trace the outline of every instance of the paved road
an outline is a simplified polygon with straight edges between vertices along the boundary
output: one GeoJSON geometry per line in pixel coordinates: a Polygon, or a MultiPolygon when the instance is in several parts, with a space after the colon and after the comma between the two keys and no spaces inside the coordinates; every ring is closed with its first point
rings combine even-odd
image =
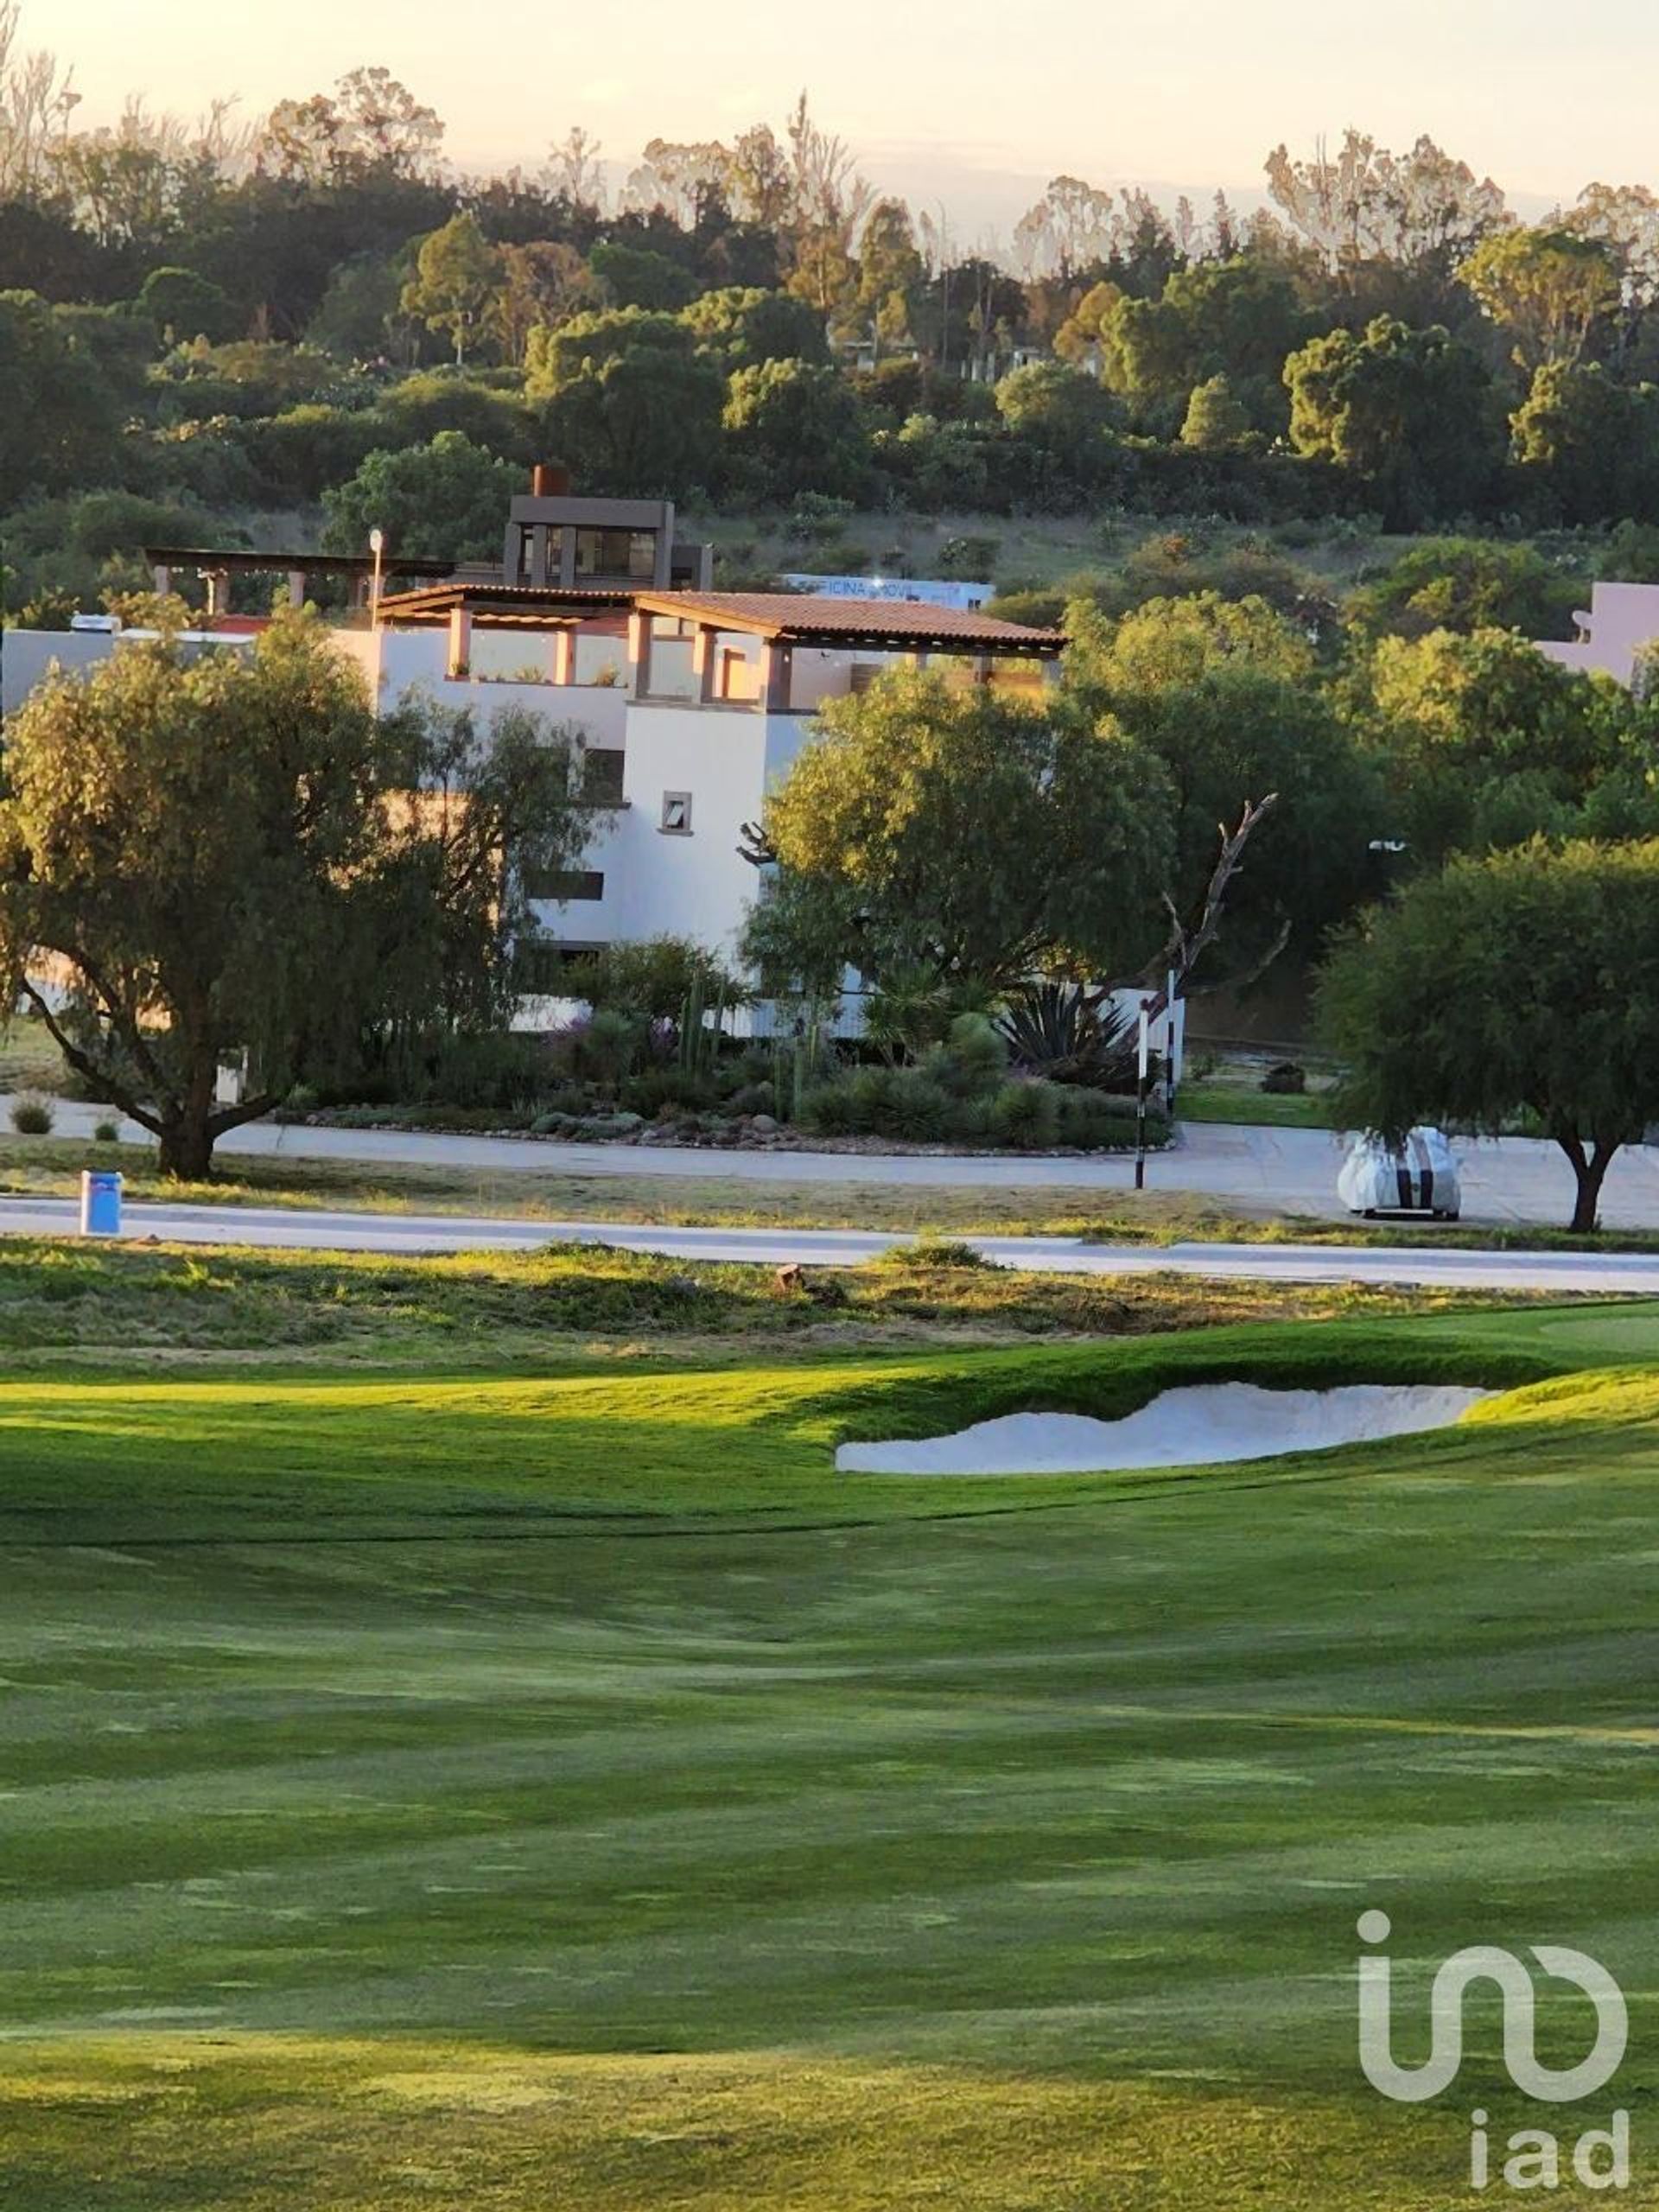
{"type": "MultiPolygon", "coordinates": [[[[875,1184],[919,1189],[944,1186],[1122,1191],[1132,1185],[1132,1163],[1122,1156],[1073,1159],[727,1151],[641,1146],[575,1145],[474,1135],[324,1128],[254,1122],[219,1140],[219,1154],[410,1165],[442,1169],[558,1176],[714,1179],[765,1184],[875,1184]]],[[[1345,1218],[1334,1194],[1340,1147],[1329,1131],[1191,1124],[1183,1127],[1177,1146],[1149,1161],[1147,1186],[1332,1220],[1345,1218]]],[[[1465,1221],[1564,1224],[1571,1210],[1573,1177],[1555,1147],[1530,1140],[1507,1139],[1459,1144],[1464,1167],[1465,1221]]],[[[1629,1147],[1616,1159],[1605,1185],[1601,1215],[1608,1227],[1659,1229],[1659,1147],[1629,1147]]],[[[104,1109],[64,1101],[57,1116],[60,1134],[87,1136],[104,1109]]],[[[144,1132],[128,1123],[122,1133],[132,1141],[144,1141],[144,1132]]]]}
{"type": "MultiPolygon", "coordinates": [[[[136,1204],[126,1208],[127,1239],[415,1255],[474,1249],[531,1250],[550,1242],[591,1243],[707,1264],[725,1262],[841,1268],[859,1265],[902,1240],[891,1235],[842,1230],[720,1229],[313,1210],[136,1204]]],[[[1455,1249],[1185,1243],[1165,1247],[1095,1243],[1066,1238],[986,1236],[970,1240],[988,1260],[1031,1271],[1109,1275],[1168,1272],[1216,1278],[1292,1281],[1354,1281],[1413,1286],[1659,1294],[1659,1255],[1491,1252],[1455,1249]]],[[[0,1199],[0,1234],[62,1236],[76,1233],[78,1210],[70,1200],[0,1199]]]]}

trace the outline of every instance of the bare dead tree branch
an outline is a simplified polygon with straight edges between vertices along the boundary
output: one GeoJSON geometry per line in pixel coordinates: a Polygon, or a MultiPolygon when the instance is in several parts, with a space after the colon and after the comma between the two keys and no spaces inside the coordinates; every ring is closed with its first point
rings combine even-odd
{"type": "MultiPolygon", "coordinates": [[[[1278,803],[1278,793],[1270,791],[1259,801],[1245,801],[1236,826],[1230,830],[1224,821],[1217,825],[1220,842],[1217,856],[1193,923],[1189,928],[1173,897],[1166,891],[1162,899],[1173,925],[1160,959],[1165,979],[1146,1002],[1149,1018],[1164,1011],[1169,1000],[1168,975],[1173,973],[1177,996],[1192,995],[1186,982],[1198,959],[1217,936],[1224,914],[1227,893],[1243,864],[1245,850],[1256,827],[1278,803]]],[[[1255,965],[1251,976],[1261,974],[1282,948],[1290,931],[1287,921],[1268,954],[1255,965]]]]}

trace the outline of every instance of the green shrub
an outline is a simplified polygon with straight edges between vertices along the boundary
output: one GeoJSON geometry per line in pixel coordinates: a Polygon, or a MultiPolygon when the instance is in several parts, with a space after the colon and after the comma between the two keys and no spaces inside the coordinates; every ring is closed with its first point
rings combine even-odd
{"type": "Polygon", "coordinates": [[[667,1108],[704,1109],[715,1103],[715,1087],[710,1078],[675,1067],[651,1070],[628,1078],[620,1087],[620,1098],[623,1107],[650,1120],[667,1108]]]}
{"type": "Polygon", "coordinates": [[[678,1022],[688,1001],[695,996],[704,1007],[740,1003],[747,996],[743,986],[710,951],[690,939],[666,935],[645,940],[610,944],[569,976],[570,995],[585,999],[594,1010],[615,1010],[651,1020],[678,1022]]]}
{"type": "Polygon", "coordinates": [[[729,1095],[725,1103],[734,1115],[777,1114],[777,1096],[773,1084],[768,1081],[747,1082],[729,1095]]]}
{"type": "Polygon", "coordinates": [[[848,1079],[852,1129],[859,1135],[894,1135],[893,1118],[893,1083],[897,1071],[880,1066],[858,1067],[848,1079]]]}
{"type": "Polygon", "coordinates": [[[995,1268],[997,1263],[989,1260],[967,1243],[922,1232],[910,1243],[894,1245],[880,1255],[874,1264],[881,1268],[915,1269],[986,1270],[995,1268]]]}
{"type": "Polygon", "coordinates": [[[53,1102],[43,1095],[36,1092],[26,1092],[18,1095],[11,1103],[10,1117],[14,1130],[19,1135],[28,1136],[43,1136],[50,1134],[54,1125],[55,1109],[53,1102]]]}
{"type": "Polygon", "coordinates": [[[952,1020],[945,1041],[931,1051],[923,1063],[926,1071],[954,1097],[961,1098],[993,1093],[1007,1077],[1008,1045],[990,1019],[982,1014],[964,1013],[952,1020]]]}
{"type": "Polygon", "coordinates": [[[811,1133],[832,1136],[853,1135],[855,1126],[850,1081],[844,1077],[818,1084],[809,1090],[803,1100],[799,1124],[811,1133]]]}
{"type": "Polygon", "coordinates": [[[618,1008],[602,1007],[596,1011],[575,1037],[574,1057],[577,1071],[594,1082],[615,1086],[633,1071],[643,1040],[643,1027],[637,1018],[618,1008]]]}
{"type": "Polygon", "coordinates": [[[1034,1151],[1052,1147],[1058,1141],[1058,1087],[1036,1079],[1006,1083],[996,1093],[991,1105],[991,1129],[994,1141],[1013,1148],[1034,1151]]]}
{"type": "Polygon", "coordinates": [[[963,1142],[977,1145],[989,1144],[995,1141],[994,1124],[995,1093],[983,1093],[956,1103],[951,1112],[949,1132],[951,1137],[963,1142]]]}
{"type": "Polygon", "coordinates": [[[916,1143],[938,1141],[946,1135],[951,1100],[941,1085],[921,1070],[895,1071],[891,1077],[886,1109],[890,1134],[916,1143]]]}
{"type": "Polygon", "coordinates": [[[115,1120],[101,1119],[94,1126],[92,1134],[94,1141],[101,1144],[115,1143],[119,1141],[119,1125],[115,1120]]]}
{"type": "Polygon", "coordinates": [[[1095,1090],[1070,1085],[1061,1090],[1058,1101],[1058,1142],[1086,1151],[1122,1145],[1133,1141],[1135,1123],[1133,1110],[1119,1102],[1095,1090]]]}

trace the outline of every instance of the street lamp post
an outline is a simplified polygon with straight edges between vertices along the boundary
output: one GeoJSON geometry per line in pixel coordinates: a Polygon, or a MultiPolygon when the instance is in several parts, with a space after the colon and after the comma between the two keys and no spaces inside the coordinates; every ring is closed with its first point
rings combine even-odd
{"type": "Polygon", "coordinates": [[[372,582],[372,629],[378,630],[382,580],[382,558],[385,544],[385,533],[378,524],[369,533],[368,543],[373,559],[372,582]]]}

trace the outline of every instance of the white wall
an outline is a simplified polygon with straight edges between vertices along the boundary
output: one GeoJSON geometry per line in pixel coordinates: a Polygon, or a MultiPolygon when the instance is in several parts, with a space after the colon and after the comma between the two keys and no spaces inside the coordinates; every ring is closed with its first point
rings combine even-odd
{"type": "Polygon", "coordinates": [[[1539,640],[1536,650],[1555,664],[1575,671],[1605,672],[1627,686],[1632,682],[1637,658],[1643,647],[1659,640],[1659,585],[1597,582],[1592,587],[1591,608],[1574,616],[1587,635],[1573,644],[1539,640]]]}
{"type": "Polygon", "coordinates": [[[636,940],[664,934],[686,935],[731,958],[758,883],[756,871],[737,851],[741,828],[761,810],[770,754],[776,745],[796,746],[795,716],[764,716],[749,710],[645,702],[630,705],[625,741],[624,808],[584,856],[581,866],[605,873],[604,899],[540,906],[537,919],[551,935],[575,943],[636,940]],[[689,836],[664,833],[660,826],[664,792],[692,794],[692,828],[689,836]]]}
{"type": "Polygon", "coordinates": [[[9,715],[46,677],[54,664],[71,673],[82,675],[111,656],[116,644],[113,633],[95,632],[44,632],[7,628],[0,649],[3,688],[0,701],[9,715]]]}
{"type": "MultiPolygon", "coordinates": [[[[544,654],[550,671],[551,642],[533,633],[474,632],[474,674],[458,679],[447,677],[448,637],[446,630],[382,630],[378,632],[339,630],[329,633],[337,650],[362,671],[382,711],[391,709],[411,687],[423,690],[448,709],[470,709],[486,727],[506,706],[520,707],[555,722],[576,724],[592,745],[609,748],[622,746],[628,700],[625,689],[591,682],[556,687],[549,681],[515,683],[486,680],[491,666],[498,662],[505,673],[526,669],[544,654]],[[486,658],[478,649],[487,639],[491,650],[486,658]]],[[[620,640],[601,639],[582,642],[623,650],[620,640]]]]}

